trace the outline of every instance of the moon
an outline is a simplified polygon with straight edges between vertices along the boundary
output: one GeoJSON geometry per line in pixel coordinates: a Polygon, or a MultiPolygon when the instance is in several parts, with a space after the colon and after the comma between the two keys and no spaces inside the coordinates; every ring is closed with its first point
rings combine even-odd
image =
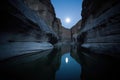
{"type": "Polygon", "coordinates": [[[70,23],[71,21],[71,19],[70,18],[66,18],[65,21],[66,23],[70,23]]]}

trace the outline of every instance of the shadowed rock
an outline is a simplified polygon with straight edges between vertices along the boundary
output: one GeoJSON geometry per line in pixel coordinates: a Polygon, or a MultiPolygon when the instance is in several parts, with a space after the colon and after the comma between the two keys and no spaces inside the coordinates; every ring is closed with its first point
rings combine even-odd
{"type": "MultiPolygon", "coordinates": [[[[18,55],[23,54],[21,53],[17,53],[22,51],[23,53],[27,51],[29,50],[30,51],[34,50],[35,51],[37,49],[41,50],[50,49],[54,47],[51,45],[57,43],[58,39],[58,37],[56,33],[49,27],[51,25],[46,24],[46,23],[43,18],[39,17],[38,17],[37,13],[33,11],[25,4],[23,0],[3,0],[5,1],[1,2],[2,4],[0,8],[1,10],[1,18],[2,24],[0,31],[0,55],[4,56],[4,58],[15,56],[18,55]],[[12,52],[12,56],[11,54],[12,52]],[[10,53],[10,56],[9,55],[10,53]],[[6,54],[6,57],[5,56],[6,54]]],[[[49,8],[47,5],[51,4],[44,1],[42,3],[47,6],[44,6],[46,9],[49,8]]],[[[53,15],[55,15],[54,12],[54,10],[51,11],[53,11],[53,15]]],[[[50,21],[49,19],[48,21],[50,21]]]]}
{"type": "Polygon", "coordinates": [[[104,0],[100,1],[94,0],[93,1],[89,0],[84,0],[83,2],[82,9],[83,7],[82,12],[82,21],[81,28],[79,32],[79,34],[77,38],[79,43],[82,43],[82,46],[85,47],[89,48],[92,51],[98,53],[106,53],[106,52],[110,54],[111,53],[117,55],[114,53],[120,53],[120,26],[119,28],[120,24],[120,1],[118,0],[110,0],[102,1],[104,0]]]}

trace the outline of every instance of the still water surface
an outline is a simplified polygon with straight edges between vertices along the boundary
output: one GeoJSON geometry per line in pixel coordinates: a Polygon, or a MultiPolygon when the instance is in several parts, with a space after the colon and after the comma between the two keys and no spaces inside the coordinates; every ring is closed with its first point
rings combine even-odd
{"type": "Polygon", "coordinates": [[[14,57],[10,59],[3,61],[0,62],[0,80],[119,80],[118,74],[120,73],[119,58],[103,54],[96,54],[85,51],[87,50],[82,50],[79,48],[72,46],[66,45],[64,46],[55,48],[52,50],[43,51],[39,52],[32,53],[20,56],[14,57]]]}
{"type": "Polygon", "coordinates": [[[77,62],[76,63],[75,59],[70,56],[70,53],[66,53],[62,56],[61,60],[61,64],[59,69],[56,73],[56,80],[80,80],[81,69],[81,65],[77,62]]]}

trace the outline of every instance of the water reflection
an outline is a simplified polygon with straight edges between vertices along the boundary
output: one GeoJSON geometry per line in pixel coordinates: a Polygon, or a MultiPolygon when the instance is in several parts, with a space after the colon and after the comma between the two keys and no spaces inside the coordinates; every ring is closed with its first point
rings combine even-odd
{"type": "Polygon", "coordinates": [[[81,69],[81,65],[74,60],[70,55],[70,53],[67,53],[63,55],[61,59],[61,64],[59,69],[56,73],[56,80],[80,80],[81,69]],[[66,62],[66,60],[67,60],[67,61],[66,62]]]}
{"type": "Polygon", "coordinates": [[[120,80],[116,78],[119,78],[118,73],[119,75],[120,69],[118,68],[120,68],[119,64],[120,62],[120,58],[102,54],[95,54],[87,51],[76,46],[65,45],[64,47],[63,44],[61,48],[60,46],[52,50],[50,50],[39,52],[29,54],[16,57],[3,61],[0,62],[0,80],[120,80]]]}
{"type": "Polygon", "coordinates": [[[76,53],[72,55],[78,63],[80,63],[82,67],[82,71],[81,78],[83,80],[118,80],[120,79],[119,75],[120,69],[120,64],[119,66],[120,60],[120,56],[116,56],[106,55],[106,53],[101,54],[95,53],[88,51],[85,49],[77,47],[79,49],[73,49],[73,52],[77,52],[76,53]]]}
{"type": "Polygon", "coordinates": [[[55,50],[50,51],[52,50],[40,52],[34,53],[27,55],[20,56],[6,61],[0,63],[0,71],[1,75],[0,76],[0,80],[54,80],[55,78],[55,73],[59,67],[60,66],[60,62],[61,58],[59,55],[60,55],[59,51],[57,54],[58,49],[53,49],[55,50]]]}
{"type": "Polygon", "coordinates": [[[66,64],[67,63],[68,63],[69,60],[67,56],[65,59],[66,64]]]}

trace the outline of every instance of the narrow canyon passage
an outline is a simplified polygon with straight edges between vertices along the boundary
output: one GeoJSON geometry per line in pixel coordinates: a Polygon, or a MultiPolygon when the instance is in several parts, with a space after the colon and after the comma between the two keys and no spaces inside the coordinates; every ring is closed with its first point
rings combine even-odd
{"type": "Polygon", "coordinates": [[[0,63],[0,71],[1,75],[0,80],[9,80],[7,79],[14,80],[117,80],[120,66],[119,65],[119,58],[108,56],[110,55],[104,55],[96,54],[88,52],[85,50],[87,52],[83,52],[85,51],[74,46],[67,45],[63,45],[58,47],[57,47],[52,50],[43,51],[34,53],[32,53],[16,57],[6,60],[0,63]],[[67,61],[66,59],[67,57],[67,61]]]}
{"type": "Polygon", "coordinates": [[[116,80],[118,77],[120,68],[118,58],[109,56],[109,55],[96,54],[82,51],[81,49],[78,49],[72,46],[71,47],[67,45],[68,46],[61,46],[52,50],[42,51],[43,52],[32,53],[21,56],[15,57],[7,60],[0,63],[0,71],[1,75],[0,80],[4,80],[8,79],[13,80],[90,80],[110,80],[108,79],[116,80]],[[68,60],[66,63],[66,58],[68,58],[68,60]]]}
{"type": "Polygon", "coordinates": [[[120,0],[61,0],[60,1],[56,0],[5,0],[1,2],[0,9],[1,15],[0,39],[0,80],[58,80],[119,80],[120,66],[119,67],[120,61],[120,0]]]}

